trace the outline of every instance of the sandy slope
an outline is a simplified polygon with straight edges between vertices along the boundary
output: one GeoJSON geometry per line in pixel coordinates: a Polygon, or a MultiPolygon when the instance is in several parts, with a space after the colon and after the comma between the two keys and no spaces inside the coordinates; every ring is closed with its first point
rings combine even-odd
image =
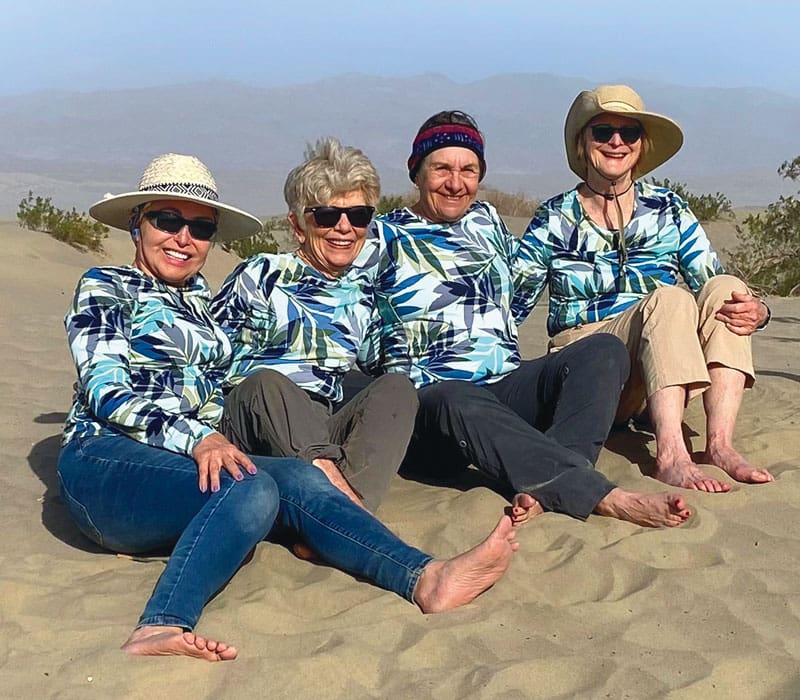
{"type": "MultiPolygon", "coordinates": [[[[773,300],[773,324],[755,339],[759,381],[746,400],[738,431],[740,444],[756,463],[772,466],[777,482],[724,495],[687,494],[696,516],[679,530],[652,531],[594,516],[586,524],[548,513],[519,533],[522,548],[506,578],[472,605],[445,615],[426,617],[398,597],[330,569],[299,561],[277,545],[265,544],[206,611],[198,631],[222,636],[241,647],[238,661],[216,665],[181,659],[130,659],[118,651],[162,569],[162,560],[134,561],[98,551],[72,528],[58,494],[55,467],[61,423],[70,403],[73,374],[61,321],[78,276],[96,260],[44,236],[5,223],[0,228],[4,254],[0,260],[1,391],[5,399],[0,430],[0,525],[4,534],[0,557],[0,696],[11,698],[637,698],[795,698],[800,696],[800,360],[800,300],[773,300]]],[[[474,487],[437,488],[397,479],[381,512],[386,522],[410,541],[439,555],[450,555],[477,542],[495,521],[505,502],[477,479],[474,487]]],[[[615,433],[599,467],[624,486],[657,489],[638,469],[649,465],[654,445],[647,434],[615,433]]],[[[525,352],[531,356],[543,347],[543,312],[539,310],[523,329],[525,352]]],[[[695,448],[702,446],[703,425],[698,405],[691,406],[685,426],[695,448]]],[[[120,233],[108,243],[113,263],[129,262],[131,245],[120,233]]],[[[215,251],[208,275],[217,284],[234,262],[215,251]]]]}

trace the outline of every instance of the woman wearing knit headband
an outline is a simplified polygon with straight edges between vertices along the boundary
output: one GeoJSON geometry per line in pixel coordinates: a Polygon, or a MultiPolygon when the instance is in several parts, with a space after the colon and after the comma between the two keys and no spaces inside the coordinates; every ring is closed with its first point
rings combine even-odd
{"type": "Polygon", "coordinates": [[[657,450],[654,477],[671,485],[711,492],[728,492],[730,485],[708,475],[692,460],[681,432],[685,402],[702,392],[707,421],[707,440],[702,462],[717,466],[739,482],[761,483],[774,480],[768,471],[754,468],[732,447],[733,432],[744,389],[755,382],[749,336],[768,322],[769,310],[740,280],[725,274],[698,220],[675,192],[646,183],[641,178],[674,155],[684,142],[680,127],[668,118],[645,110],[640,96],[628,86],[603,86],[577,95],[564,123],[568,166],[583,180],[576,188],[543,203],[524,236],[521,256],[538,270],[523,305],[530,309],[547,283],[550,291],[548,326],[552,349],[567,348],[594,332],[612,333],[624,341],[630,353],[633,370],[622,395],[619,417],[624,419],[648,407],[656,436],[657,450]],[[676,286],[680,275],[692,292],[676,286]]]}
{"type": "Polygon", "coordinates": [[[419,190],[419,200],[409,208],[398,209],[376,219],[373,230],[383,249],[377,288],[381,325],[374,332],[372,345],[364,350],[364,365],[375,374],[398,372],[408,374],[417,388],[420,405],[412,443],[403,470],[438,477],[471,464],[515,490],[512,512],[517,524],[544,508],[584,519],[594,512],[649,526],[681,525],[690,514],[682,498],[669,494],[644,494],[622,491],[593,468],[614,417],[619,394],[628,374],[628,356],[623,344],[613,336],[601,334],[575,344],[563,353],[523,362],[520,357],[517,328],[525,316],[512,313],[513,297],[526,291],[517,281],[525,277],[515,264],[518,245],[492,206],[475,198],[486,169],[483,137],[472,117],[460,111],[444,111],[433,116],[420,127],[408,160],[409,176],[419,190]]]}

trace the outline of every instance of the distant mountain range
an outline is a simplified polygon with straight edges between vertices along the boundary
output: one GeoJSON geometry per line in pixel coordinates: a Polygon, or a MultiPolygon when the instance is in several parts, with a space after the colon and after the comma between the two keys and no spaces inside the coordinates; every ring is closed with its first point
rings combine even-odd
{"type": "MultiPolygon", "coordinates": [[[[58,207],[85,209],[105,192],[133,190],[146,163],[156,154],[171,151],[196,154],[207,163],[217,178],[223,198],[261,215],[283,212],[282,185],[287,172],[301,160],[306,143],[328,134],[363,149],[378,167],[386,194],[410,190],[405,164],[413,137],[422,120],[439,109],[458,108],[474,114],[487,140],[488,186],[543,198],[573,185],[576,179],[565,164],[562,130],[566,111],[577,93],[594,85],[584,79],[535,74],[500,75],[465,85],[436,74],[403,79],[350,74],[317,82],[281,88],[256,88],[233,82],[212,82],[104,92],[47,92],[0,98],[0,218],[11,218],[28,190],[52,198],[58,207]]],[[[682,125],[686,139],[682,151],[654,175],[687,182],[695,193],[723,191],[738,206],[765,204],[795,189],[775,174],[779,164],[800,154],[800,99],[761,89],[685,87],[631,80],[650,110],[665,113],[682,125]]]]}

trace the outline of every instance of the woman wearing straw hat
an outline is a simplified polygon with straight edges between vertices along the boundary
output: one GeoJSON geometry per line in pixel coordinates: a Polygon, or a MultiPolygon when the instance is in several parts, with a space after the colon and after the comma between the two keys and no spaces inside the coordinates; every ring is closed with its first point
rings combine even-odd
{"type": "Polygon", "coordinates": [[[184,655],[216,661],[236,658],[236,647],[192,633],[204,605],[234,574],[250,550],[277,525],[294,530],[326,561],[406,597],[426,612],[439,612],[467,603],[502,577],[517,546],[510,518],[504,516],[483,543],[452,560],[440,561],[403,543],[362,508],[355,505],[315,466],[293,458],[249,457],[215,430],[223,411],[221,380],[231,360],[230,341],[208,311],[209,288],[200,272],[213,242],[254,235],[262,228],[257,218],[217,200],[216,185],[208,169],[195,157],[169,154],[155,158],[145,171],[137,191],[107,197],[89,210],[98,221],[131,231],[135,249],[133,265],[93,267],[81,278],[65,322],[78,375],[76,396],[65,427],[58,470],[64,502],[83,533],[106,549],[133,554],[171,546],[173,551],[135,630],[122,648],[134,655],[184,655]]]}
{"type": "Polygon", "coordinates": [[[559,349],[596,332],[613,333],[625,342],[632,359],[631,376],[622,394],[617,419],[627,419],[647,406],[656,436],[657,450],[654,477],[673,485],[710,492],[728,492],[730,485],[705,473],[691,458],[680,429],[687,400],[702,392],[707,421],[707,439],[703,462],[719,467],[735,480],[759,484],[774,479],[768,471],[752,467],[732,446],[733,431],[744,389],[755,381],[749,336],[768,322],[769,310],[740,280],[725,274],[700,224],[683,200],[672,191],[643,182],[642,177],[675,155],[684,139],[679,126],[667,117],[646,111],[639,95],[628,86],[603,86],[577,95],[564,123],[568,166],[583,180],[576,188],[543,203],[524,234],[521,256],[541,271],[535,283],[517,303],[522,308],[533,306],[546,283],[550,294],[548,324],[551,349],[559,349]],[[692,292],[677,286],[680,276],[692,292]]]}
{"type": "Polygon", "coordinates": [[[503,484],[503,492],[513,489],[512,512],[519,523],[542,509],[584,519],[593,513],[651,527],[672,527],[682,525],[692,513],[681,496],[671,493],[638,493],[620,489],[594,467],[613,420],[619,393],[628,375],[628,355],[621,340],[603,333],[575,344],[565,353],[528,360],[521,359],[517,327],[527,315],[510,308],[514,293],[521,294],[527,282],[517,269],[518,243],[490,203],[477,201],[478,186],[486,171],[483,136],[471,116],[455,109],[433,114],[418,130],[408,162],[409,176],[419,190],[418,202],[378,217],[371,230],[380,242],[382,255],[377,284],[379,326],[364,350],[364,365],[372,374],[407,373],[417,388],[420,405],[411,446],[404,463],[404,470],[434,478],[471,464],[503,484]]]}

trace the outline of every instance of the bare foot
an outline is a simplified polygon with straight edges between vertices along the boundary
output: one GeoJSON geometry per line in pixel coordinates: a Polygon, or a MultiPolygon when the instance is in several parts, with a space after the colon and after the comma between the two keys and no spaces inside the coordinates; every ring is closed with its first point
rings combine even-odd
{"type": "Polygon", "coordinates": [[[598,504],[594,510],[598,514],[616,518],[646,527],[675,527],[685,522],[692,514],[685,501],[681,496],[666,492],[651,494],[625,491],[619,488],[613,488],[598,504]]]}
{"type": "Polygon", "coordinates": [[[713,448],[709,446],[703,456],[703,460],[722,469],[736,481],[748,483],[765,483],[775,481],[773,476],[767,469],[757,469],[732,447],[723,446],[713,448]]]}
{"type": "Polygon", "coordinates": [[[296,557],[303,560],[312,561],[318,561],[319,559],[315,552],[303,542],[296,542],[291,545],[292,550],[296,557]]]}
{"type": "Polygon", "coordinates": [[[424,613],[433,613],[446,611],[467,604],[490,587],[503,576],[509,566],[512,554],[519,548],[519,543],[514,541],[516,533],[509,516],[504,515],[484,541],[470,550],[446,561],[433,560],[425,568],[417,583],[414,593],[413,599],[424,613]]]}
{"type": "Polygon", "coordinates": [[[509,513],[514,527],[518,527],[528,522],[534,517],[543,513],[543,509],[539,502],[530,494],[522,493],[518,493],[513,498],[509,513]]]}
{"type": "Polygon", "coordinates": [[[326,475],[332,484],[346,495],[357,505],[364,508],[363,502],[347,481],[335,463],[328,459],[320,458],[312,461],[312,464],[322,470],[326,475]]]}
{"type": "Polygon", "coordinates": [[[144,626],[135,630],[121,648],[130,655],[171,655],[188,656],[213,661],[223,661],[235,659],[238,653],[236,648],[225,643],[202,637],[191,632],[185,632],[181,627],[167,626],[144,626]]]}
{"type": "Polygon", "coordinates": [[[653,473],[653,478],[673,486],[713,493],[722,493],[730,491],[730,485],[706,475],[688,456],[672,460],[656,460],[656,467],[653,473]]]}

